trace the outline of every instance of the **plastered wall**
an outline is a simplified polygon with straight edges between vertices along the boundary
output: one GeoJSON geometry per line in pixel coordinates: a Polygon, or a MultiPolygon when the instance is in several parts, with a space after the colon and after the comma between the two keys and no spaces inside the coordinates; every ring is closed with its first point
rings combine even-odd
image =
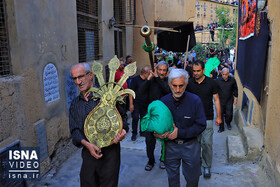
{"type": "Polygon", "coordinates": [[[175,22],[176,21],[186,21],[191,18],[194,18],[195,14],[195,0],[187,0],[189,1],[183,0],[171,0],[173,1],[167,0],[155,0],[155,21],[171,21],[175,22]]]}
{"type": "MultiPolygon", "coordinates": [[[[7,77],[0,77],[0,148],[1,150],[17,140],[20,141],[21,146],[28,147],[38,146],[42,148],[46,151],[46,157],[40,161],[48,160],[55,153],[58,142],[64,139],[69,139],[70,135],[68,126],[67,95],[66,91],[68,75],[71,65],[78,62],[78,49],[77,30],[76,7],[76,0],[70,0],[26,1],[18,0],[10,0],[6,2],[8,34],[9,33],[10,62],[12,69],[12,75],[7,77]],[[55,91],[59,98],[48,103],[46,101],[46,89],[45,80],[43,80],[48,78],[45,74],[47,64],[52,64],[57,72],[57,90],[55,91]],[[40,131],[35,129],[38,122],[42,123],[40,131]],[[45,144],[41,142],[45,142],[41,140],[46,140],[45,144]]],[[[53,84],[50,80],[48,84],[53,84]]]]}
{"type": "Polygon", "coordinates": [[[268,91],[267,108],[266,112],[265,131],[265,144],[266,148],[265,156],[270,163],[271,167],[270,169],[275,177],[277,186],[280,186],[280,135],[279,137],[280,131],[279,125],[280,117],[279,113],[280,109],[280,97],[279,99],[280,86],[279,82],[280,76],[279,71],[280,73],[280,62],[279,64],[280,56],[279,50],[280,40],[280,19],[279,21],[280,14],[279,10],[280,4],[280,0],[273,0],[268,2],[268,17],[270,22],[271,40],[271,60],[269,72],[268,91]]]}
{"type": "Polygon", "coordinates": [[[280,56],[279,50],[280,40],[280,19],[279,21],[280,14],[279,10],[280,4],[280,0],[273,0],[267,2],[267,10],[268,15],[271,40],[268,47],[266,66],[265,75],[265,79],[263,83],[263,87],[261,99],[260,103],[257,102],[250,90],[243,88],[237,73],[235,75],[238,85],[240,97],[239,98],[238,107],[239,111],[236,113],[235,118],[239,123],[239,125],[251,125],[259,128],[263,132],[264,136],[264,144],[265,148],[262,156],[261,166],[266,170],[268,175],[274,182],[275,186],[280,186],[280,129],[279,127],[280,117],[279,113],[280,109],[280,97],[279,99],[280,86],[279,82],[280,78],[280,62],[279,64],[280,56]],[[244,91],[250,101],[249,110],[251,106],[252,101],[254,101],[254,105],[252,115],[252,123],[242,123],[242,120],[240,108],[241,108],[243,91],[244,91]]]}

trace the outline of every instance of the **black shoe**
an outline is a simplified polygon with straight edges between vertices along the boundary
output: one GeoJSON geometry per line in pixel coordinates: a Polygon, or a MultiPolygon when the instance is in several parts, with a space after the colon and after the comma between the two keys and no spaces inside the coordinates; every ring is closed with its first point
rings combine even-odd
{"type": "Polygon", "coordinates": [[[159,168],[161,169],[165,169],[166,168],[164,162],[160,161],[159,168]]]}
{"type": "Polygon", "coordinates": [[[133,134],[131,138],[132,141],[136,141],[136,134],[133,134]]]}
{"type": "Polygon", "coordinates": [[[220,133],[224,131],[224,129],[220,128],[218,131],[218,133],[220,133]]]}
{"type": "Polygon", "coordinates": [[[204,177],[207,178],[211,177],[211,173],[210,168],[204,168],[204,177]]]}
{"type": "Polygon", "coordinates": [[[232,128],[230,124],[227,124],[228,131],[229,130],[233,129],[232,128]]]}
{"type": "Polygon", "coordinates": [[[152,164],[147,163],[145,167],[146,172],[147,171],[151,171],[154,165],[155,164],[150,165],[152,164]]]}

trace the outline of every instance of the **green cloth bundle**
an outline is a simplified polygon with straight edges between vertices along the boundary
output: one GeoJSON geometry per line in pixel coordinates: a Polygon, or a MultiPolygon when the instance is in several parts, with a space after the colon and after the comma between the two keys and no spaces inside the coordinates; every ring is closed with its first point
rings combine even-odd
{"type": "Polygon", "coordinates": [[[174,123],[172,115],[169,109],[163,102],[159,100],[154,100],[148,107],[148,111],[146,115],[141,119],[141,130],[144,131],[155,132],[159,134],[162,134],[169,131],[170,133],[174,130],[173,125],[174,123]]]}
{"type": "MultiPolygon", "coordinates": [[[[148,107],[148,111],[146,115],[141,119],[141,129],[142,131],[155,132],[158,134],[162,134],[169,131],[170,134],[174,129],[173,125],[174,123],[172,115],[169,109],[164,103],[159,100],[154,100],[148,107]]],[[[164,161],[165,151],[165,149],[164,140],[160,139],[157,140],[160,140],[163,147],[161,161],[164,161]]]]}

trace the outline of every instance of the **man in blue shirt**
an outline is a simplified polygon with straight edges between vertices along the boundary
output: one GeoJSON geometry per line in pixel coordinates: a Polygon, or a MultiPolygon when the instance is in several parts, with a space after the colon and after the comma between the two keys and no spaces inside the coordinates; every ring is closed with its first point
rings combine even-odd
{"type": "Polygon", "coordinates": [[[180,187],[180,166],[182,161],[182,167],[183,173],[188,185],[194,187],[198,186],[199,176],[201,175],[200,162],[201,147],[197,139],[198,136],[203,132],[206,127],[206,118],[201,99],[197,96],[191,93],[185,91],[188,81],[188,73],[182,69],[173,69],[168,76],[168,83],[171,89],[172,93],[169,94],[161,98],[161,101],[168,107],[172,114],[174,122],[174,130],[172,133],[167,132],[161,135],[154,133],[154,136],[168,141],[164,142],[166,146],[165,161],[166,170],[168,175],[169,187],[180,187]]]}

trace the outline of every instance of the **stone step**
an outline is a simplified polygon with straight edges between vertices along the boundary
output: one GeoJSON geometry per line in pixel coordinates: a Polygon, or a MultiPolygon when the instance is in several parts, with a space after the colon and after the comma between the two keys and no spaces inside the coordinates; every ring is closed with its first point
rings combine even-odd
{"type": "Polygon", "coordinates": [[[257,128],[246,126],[245,125],[242,129],[241,134],[243,138],[245,150],[246,150],[247,159],[250,160],[256,160],[260,155],[263,148],[264,143],[264,139],[262,134],[261,131],[257,128]]]}
{"type": "Polygon", "coordinates": [[[243,145],[242,138],[240,136],[236,136],[228,135],[226,139],[227,151],[228,162],[230,162],[232,163],[246,160],[246,153],[243,145]]]}

